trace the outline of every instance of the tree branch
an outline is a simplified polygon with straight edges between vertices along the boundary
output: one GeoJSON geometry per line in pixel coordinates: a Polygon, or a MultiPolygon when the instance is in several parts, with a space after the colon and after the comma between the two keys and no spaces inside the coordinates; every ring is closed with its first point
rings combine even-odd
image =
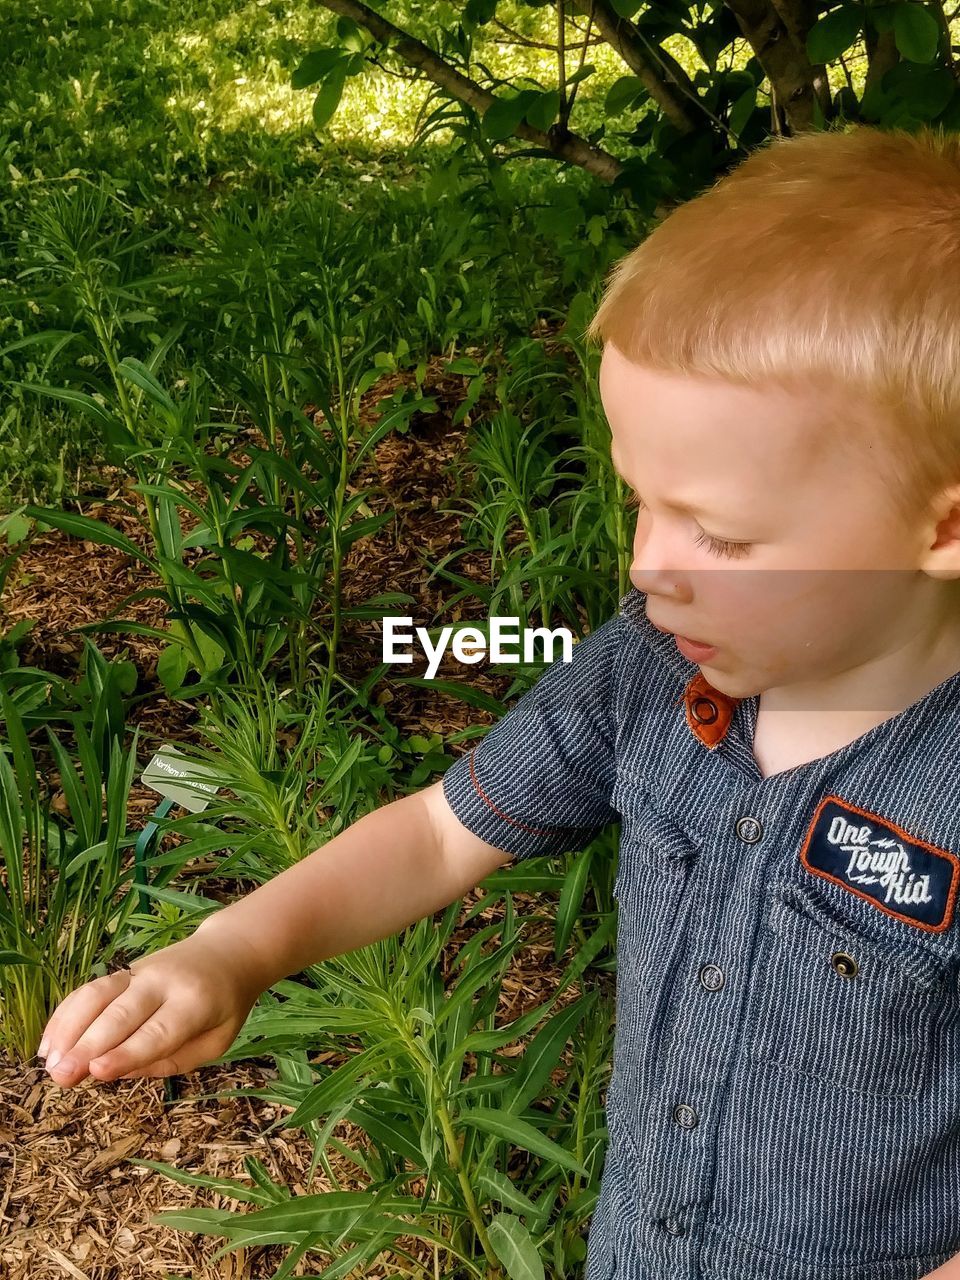
{"type": "MultiPolygon", "coordinates": [[[[535,48],[553,52],[557,52],[557,45],[546,41],[537,41],[523,35],[496,18],[492,21],[499,28],[515,38],[512,42],[498,39],[498,43],[510,45],[512,43],[518,46],[535,48]]],[[[599,38],[593,38],[586,41],[591,47],[604,42],[599,38]]],[[[575,44],[567,44],[567,49],[575,49],[581,46],[579,42],[575,44]]],[[[579,31],[575,24],[571,22],[575,30],[579,31]]]]}
{"type": "Polygon", "coordinates": [[[590,14],[599,33],[641,81],[644,87],[666,116],[681,133],[693,132],[698,126],[697,113],[691,109],[691,103],[700,105],[700,97],[686,73],[677,61],[660,46],[654,46],[655,54],[651,53],[634,24],[620,17],[607,0],[573,0],[573,7],[589,18],[590,14]]]}
{"type": "Polygon", "coordinates": [[[804,131],[814,127],[814,102],[818,101],[825,118],[830,115],[830,92],[825,67],[811,64],[806,54],[805,37],[810,21],[809,10],[801,0],[736,0],[725,0],[776,93],[777,102],[792,132],[804,131]]]}
{"type": "Polygon", "coordinates": [[[942,0],[933,0],[933,4],[940,27],[947,60],[948,66],[955,80],[960,78],[957,63],[953,55],[952,42],[952,36],[942,0]]]}
{"type": "MultiPolygon", "coordinates": [[[[481,116],[498,98],[445,61],[424,43],[400,29],[358,0],[316,0],[320,6],[347,17],[363,27],[381,43],[390,47],[403,61],[417,68],[452,97],[468,105],[481,116]]],[[[517,136],[532,143],[560,159],[581,167],[606,182],[613,182],[623,171],[622,161],[602,149],[594,146],[578,135],[568,132],[547,133],[522,121],[515,130],[517,136]]]]}

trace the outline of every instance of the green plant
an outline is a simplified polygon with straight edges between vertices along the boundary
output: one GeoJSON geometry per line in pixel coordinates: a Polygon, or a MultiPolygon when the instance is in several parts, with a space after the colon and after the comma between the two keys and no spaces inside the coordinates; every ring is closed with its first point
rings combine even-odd
{"type": "Polygon", "coordinates": [[[126,835],[126,802],[135,767],[137,734],[126,751],[118,738],[111,738],[108,766],[101,770],[100,756],[82,723],[75,723],[78,767],[73,764],[56,735],[47,730],[63,793],[62,810],[52,810],[52,792],[38,781],[42,776],[19,714],[5,690],[0,686],[6,750],[0,751],[0,860],[4,873],[0,887],[0,957],[4,995],[0,1007],[0,1041],[7,1057],[27,1059],[35,1052],[47,1016],[66,993],[108,965],[115,951],[115,933],[132,907],[132,897],[122,894],[130,879],[121,855],[126,835]]]}
{"type": "MultiPolygon", "coordinates": [[[[585,1256],[581,1229],[595,1202],[605,1130],[595,1094],[609,1052],[610,1008],[593,990],[556,1006],[611,938],[612,917],[607,916],[566,968],[558,987],[543,1004],[512,1019],[498,1019],[503,980],[524,935],[508,894],[503,922],[477,928],[460,948],[452,946],[460,903],[451,904],[439,921],[424,919],[410,930],[309,969],[312,987],[290,980],[279,983],[258,1005],[223,1061],[269,1052],[276,1057],[281,1080],[262,1090],[228,1090],[217,1097],[257,1096],[294,1109],[276,1126],[304,1128],[314,1141],[315,1156],[305,1182],[321,1167],[333,1190],[294,1197],[248,1161],[254,1185],[216,1183],[255,1208],[241,1214],[215,1209],[157,1215],[156,1222],[227,1238],[222,1253],[264,1239],[292,1246],[276,1276],[289,1276],[300,1259],[318,1249],[333,1256],[320,1273],[329,1280],[371,1263],[386,1245],[407,1261],[411,1277],[422,1274],[418,1260],[397,1242],[411,1236],[434,1246],[437,1269],[455,1264],[457,1275],[478,1277],[544,1277],[547,1258],[563,1276],[585,1256]],[[344,1191],[325,1151],[329,1144],[353,1161],[367,1184],[362,1191],[344,1191]],[[348,1148],[331,1134],[343,1118],[358,1126],[370,1140],[369,1151],[348,1148]],[[357,1046],[338,1067],[311,1068],[307,1052],[342,1053],[348,1040],[357,1046]],[[567,1066],[563,1053],[573,1037],[579,1049],[567,1066]],[[451,980],[440,978],[441,955],[449,960],[451,980]],[[421,1193],[403,1194],[411,1183],[423,1184],[421,1193]],[[530,1035],[520,1058],[514,1046],[530,1035]]],[[[136,1162],[201,1187],[214,1183],[155,1161],[136,1162]]],[[[490,904],[485,899],[468,911],[467,922],[490,904]]]]}

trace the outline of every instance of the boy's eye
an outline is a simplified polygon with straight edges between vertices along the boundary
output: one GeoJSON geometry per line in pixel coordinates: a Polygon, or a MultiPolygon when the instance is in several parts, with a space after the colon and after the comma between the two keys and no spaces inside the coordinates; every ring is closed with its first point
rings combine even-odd
{"type": "MultiPolygon", "coordinates": [[[[740,543],[718,539],[706,534],[701,530],[695,539],[696,545],[707,545],[712,554],[723,557],[734,558],[741,558],[749,553],[749,543],[740,543]]],[[[645,505],[640,497],[635,493],[631,492],[626,504],[628,508],[645,509],[645,505]]]]}
{"type": "Polygon", "coordinates": [[[697,545],[709,544],[709,549],[714,555],[731,558],[741,558],[749,553],[749,544],[717,539],[700,531],[695,541],[697,545]]]}

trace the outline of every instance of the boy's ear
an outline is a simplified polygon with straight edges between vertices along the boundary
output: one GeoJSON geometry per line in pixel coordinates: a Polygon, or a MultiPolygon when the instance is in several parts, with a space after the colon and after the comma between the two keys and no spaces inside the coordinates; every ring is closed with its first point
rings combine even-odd
{"type": "Polygon", "coordinates": [[[927,547],[919,567],[932,577],[947,580],[960,578],[960,484],[943,490],[935,507],[936,513],[923,540],[927,547]]]}

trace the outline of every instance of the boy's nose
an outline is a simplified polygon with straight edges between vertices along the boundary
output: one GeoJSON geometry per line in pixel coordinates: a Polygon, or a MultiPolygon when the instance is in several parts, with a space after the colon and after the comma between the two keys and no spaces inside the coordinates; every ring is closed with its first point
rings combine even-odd
{"type": "Polygon", "coordinates": [[[694,565],[684,566],[684,545],[662,524],[656,528],[647,528],[642,534],[639,527],[632,546],[631,579],[638,590],[678,601],[684,601],[689,590],[689,577],[694,565]]]}
{"type": "Polygon", "coordinates": [[[691,598],[688,578],[681,573],[667,569],[644,569],[635,562],[630,571],[629,577],[634,588],[652,598],[661,598],[676,603],[689,603],[691,598]]]}

